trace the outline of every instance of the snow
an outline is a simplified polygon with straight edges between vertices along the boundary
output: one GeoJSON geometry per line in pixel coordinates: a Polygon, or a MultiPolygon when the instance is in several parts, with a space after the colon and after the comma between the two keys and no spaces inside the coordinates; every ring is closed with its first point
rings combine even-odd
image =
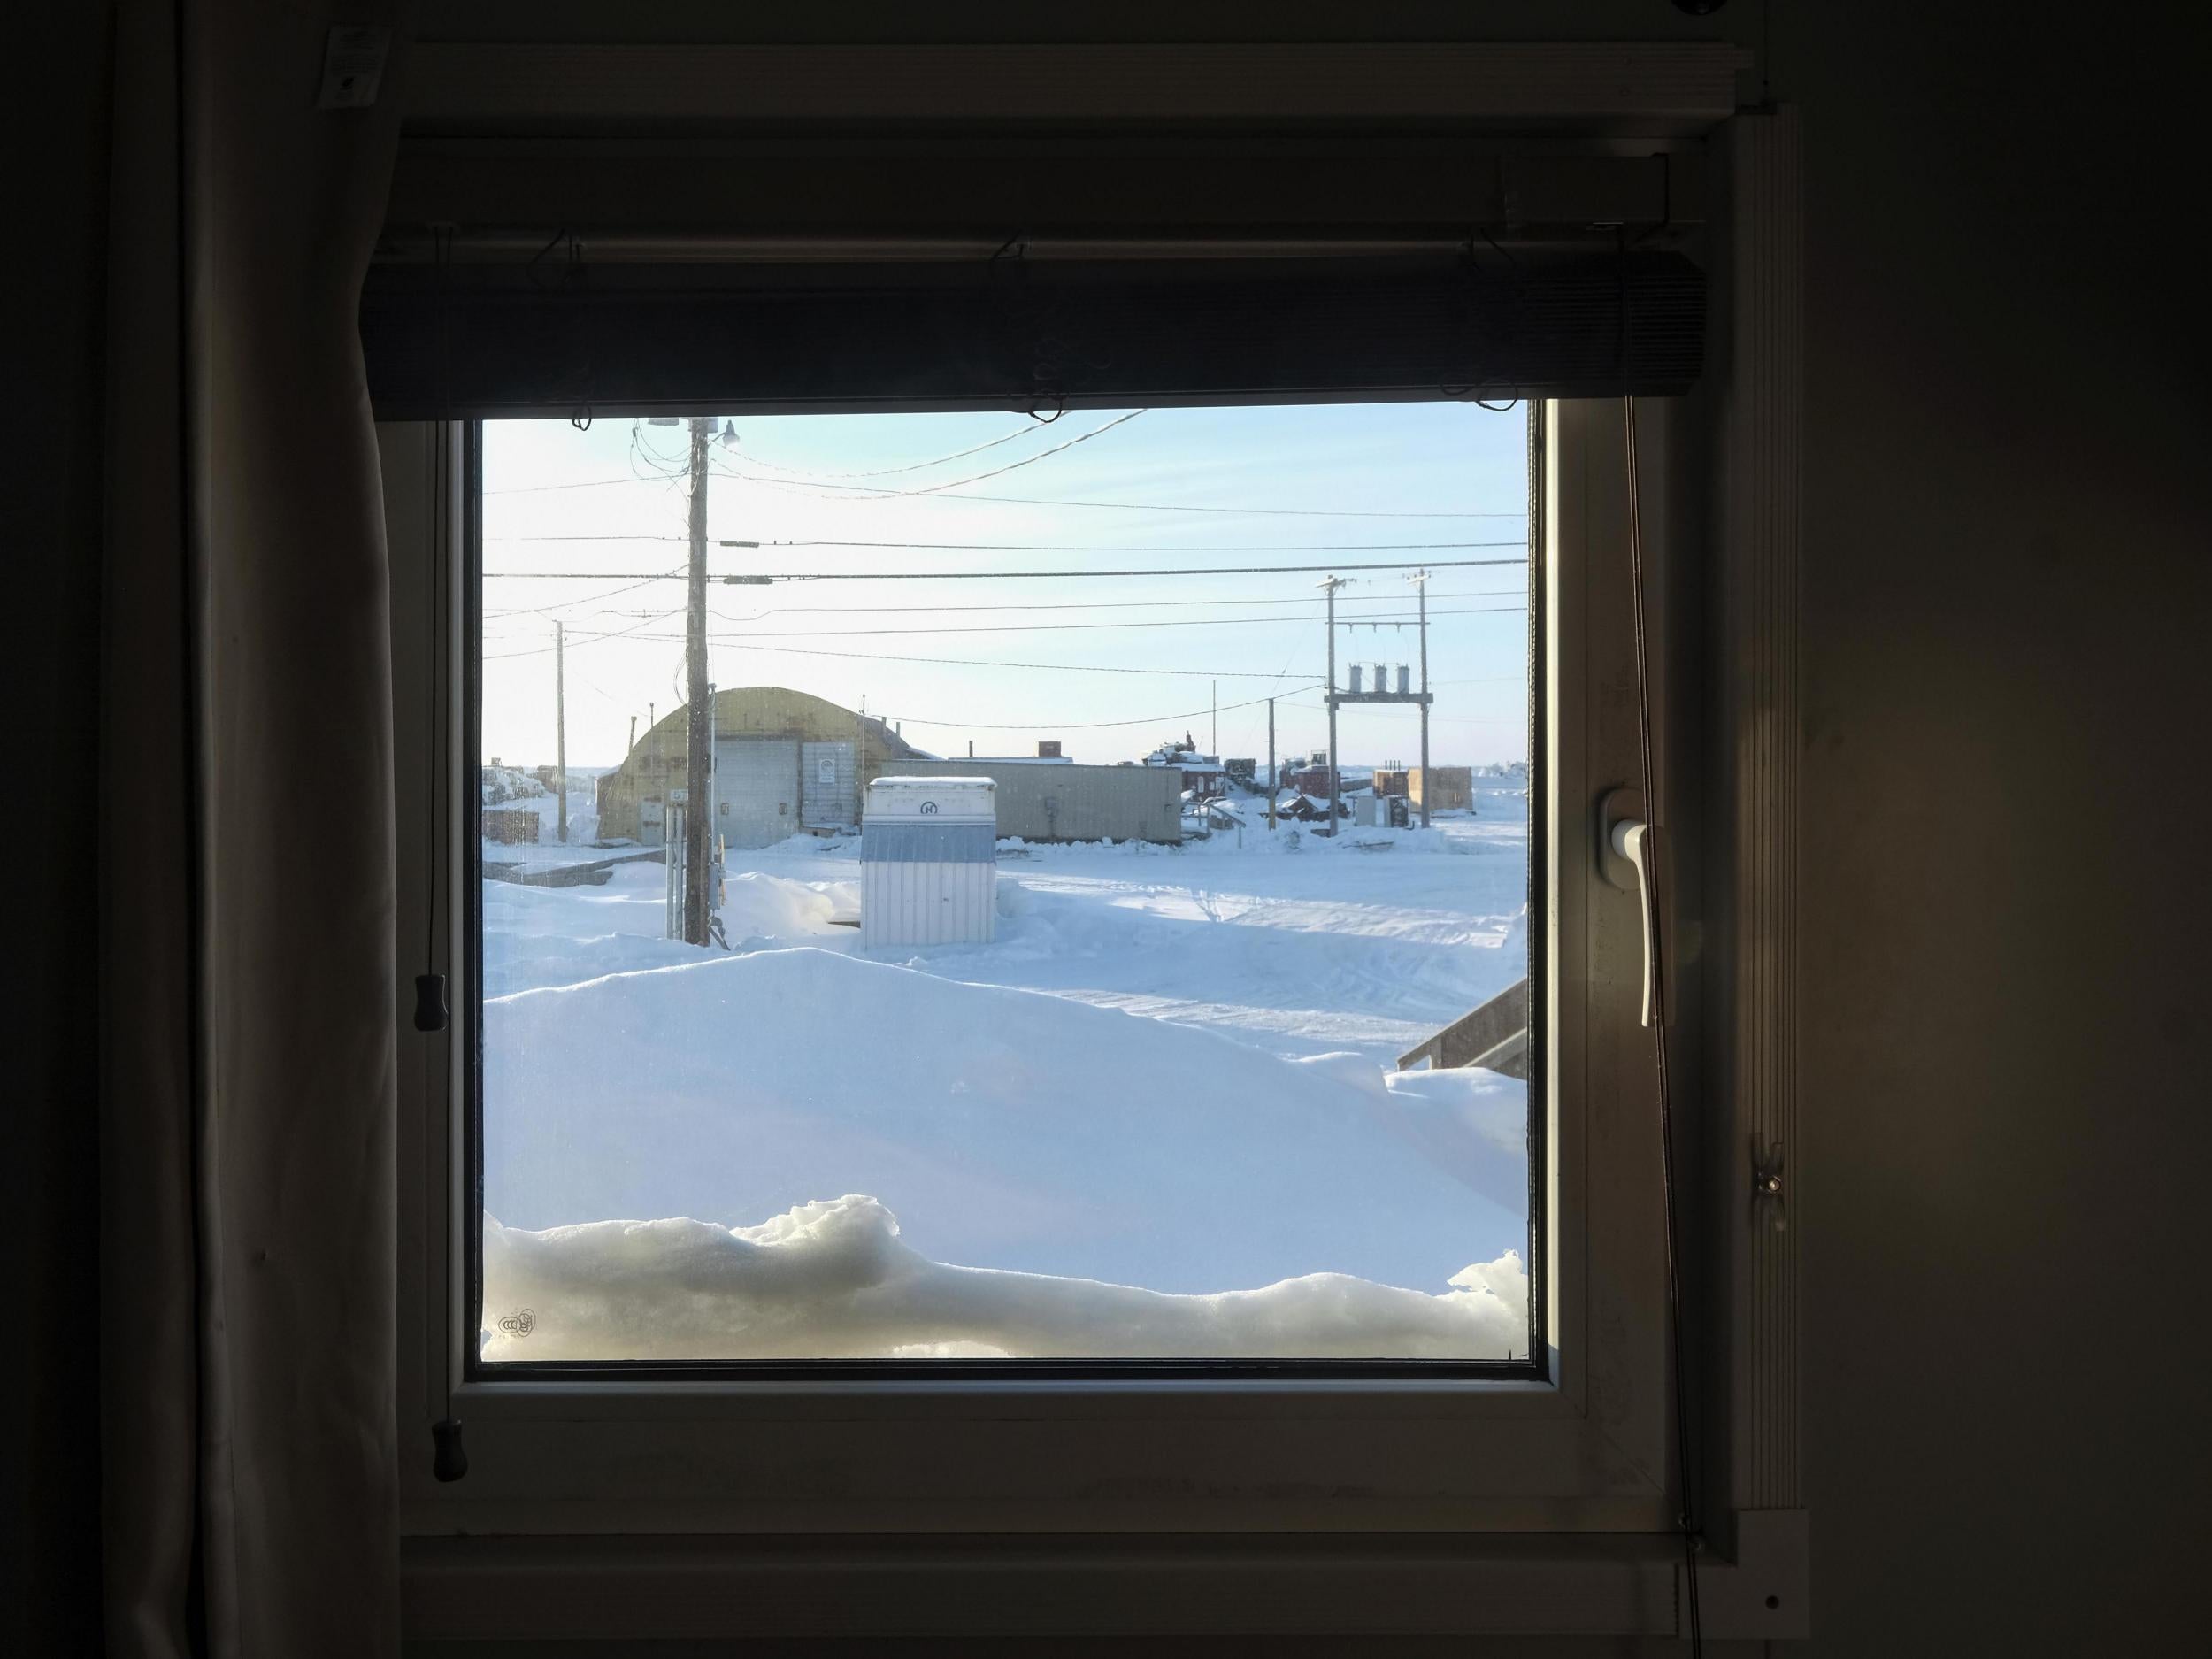
{"type": "Polygon", "coordinates": [[[1262,822],[1185,846],[1001,844],[999,941],[876,963],[857,956],[857,840],[803,836],[732,859],[723,918],[731,953],[665,941],[664,865],[621,864],[603,887],[485,883],[486,1319],[493,1357],[926,1353],[1489,1356],[1524,1347],[1527,1107],[1522,1084],[1486,1071],[1396,1072],[1394,1056],[1524,975],[1526,958],[1525,803],[1515,787],[1480,790],[1480,817],[1440,818],[1431,831],[1267,829],[1262,822]],[[500,1332],[499,1318],[531,1307],[530,1335],[500,1332]]]}
{"type": "Polygon", "coordinates": [[[930,1261],[905,1243],[894,1215],[875,1198],[850,1194],[796,1207],[757,1226],[725,1228],[697,1220],[611,1221],[534,1233],[486,1225],[487,1359],[862,1357],[1217,1357],[1265,1354],[1312,1357],[1504,1358],[1524,1350],[1527,1277],[1516,1254],[1463,1270],[1440,1294],[1386,1286],[1340,1274],[1316,1273],[1247,1291],[1187,1296],[1088,1280],[950,1266],[930,1261]]]}

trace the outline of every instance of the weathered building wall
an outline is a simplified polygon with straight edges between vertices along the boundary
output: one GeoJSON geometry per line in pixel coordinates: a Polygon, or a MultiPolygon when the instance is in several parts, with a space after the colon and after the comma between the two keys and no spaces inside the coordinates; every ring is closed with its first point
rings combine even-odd
{"type": "MultiPolygon", "coordinates": [[[[810,743],[852,743],[859,757],[857,780],[838,779],[838,793],[845,799],[879,773],[888,761],[916,758],[919,753],[880,722],[810,694],[777,687],[723,688],[713,695],[714,735],[718,750],[743,739],[810,743]]],[[[680,706],[642,735],[620,766],[601,776],[597,785],[597,802],[602,837],[646,841],[658,838],[659,810],[672,791],[687,787],[688,710],[680,706]]],[[[795,799],[794,830],[802,826],[795,799]]]]}
{"type": "Polygon", "coordinates": [[[1180,841],[1180,773],[1172,768],[1040,764],[1018,761],[916,761],[887,763],[881,769],[884,775],[988,776],[995,781],[999,836],[1043,841],[1138,840],[1171,843],[1180,841]]]}

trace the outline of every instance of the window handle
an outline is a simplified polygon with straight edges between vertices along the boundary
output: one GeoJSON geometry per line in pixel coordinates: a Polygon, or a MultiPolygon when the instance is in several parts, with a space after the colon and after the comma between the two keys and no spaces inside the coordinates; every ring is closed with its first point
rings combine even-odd
{"type": "Polygon", "coordinates": [[[1637,894],[1641,927],[1641,994],[1640,1024],[1647,1028],[1653,1025],[1657,1012],[1656,918],[1651,864],[1653,833],[1642,812],[1641,795],[1633,789],[1617,788],[1609,792],[1601,803],[1599,821],[1601,838],[1599,851],[1601,872],[1614,887],[1637,894]]]}
{"type": "Polygon", "coordinates": [[[1655,918],[1653,911],[1653,894],[1648,861],[1649,826],[1640,819],[1622,819],[1613,824],[1611,838],[1614,852],[1634,870],[1642,927],[1640,1025],[1647,1028],[1653,1024],[1655,1010],[1655,918]]]}

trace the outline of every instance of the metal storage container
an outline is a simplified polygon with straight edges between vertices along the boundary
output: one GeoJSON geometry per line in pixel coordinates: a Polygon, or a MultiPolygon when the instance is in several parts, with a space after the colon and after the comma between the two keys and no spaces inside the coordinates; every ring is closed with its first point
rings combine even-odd
{"type": "Polygon", "coordinates": [[[1035,841],[1083,841],[1141,840],[1171,845],[1180,841],[1181,772],[1174,768],[982,759],[887,762],[882,775],[994,780],[998,835],[1035,841]]]}
{"type": "Polygon", "coordinates": [[[879,777],[868,785],[863,821],[861,934],[863,949],[992,941],[995,932],[996,847],[995,784],[986,777],[879,777]]]}

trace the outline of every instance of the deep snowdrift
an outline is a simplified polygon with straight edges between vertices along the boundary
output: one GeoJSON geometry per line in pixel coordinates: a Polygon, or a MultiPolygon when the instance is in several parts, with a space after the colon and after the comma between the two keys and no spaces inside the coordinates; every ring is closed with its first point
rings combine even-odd
{"type": "MultiPolygon", "coordinates": [[[[1519,1082],[1485,1072],[1396,1073],[1394,1055],[1521,976],[1526,966],[1525,821],[1517,800],[1428,832],[1361,832],[1335,841],[1252,830],[1193,846],[1002,846],[999,941],[872,963],[857,956],[857,841],[802,837],[733,858],[722,918],[733,954],[664,940],[665,868],[625,864],[600,887],[484,883],[487,1211],[487,1317],[495,1356],[959,1354],[1499,1355],[1524,1345],[1526,1094],[1519,1082]]],[[[585,850],[518,849],[536,863],[585,850]]]]}
{"type": "Polygon", "coordinates": [[[498,998],[485,1004],[485,1208],[511,1225],[537,1228],[618,1217],[687,1215],[732,1225],[845,1193],[868,1192],[899,1213],[911,1244],[931,1259],[1210,1293],[1330,1270],[1402,1285],[1440,1288],[1460,1268],[1522,1243],[1525,1179],[1525,1109],[1519,1084],[1487,1074],[1386,1073],[1372,1059],[1347,1055],[1302,1061],[1265,1054],[1214,1033],[1036,993],[962,983],[908,968],[803,948],[723,956],[498,998]]]}
{"type": "Polygon", "coordinates": [[[1503,1358],[1525,1351],[1527,1280],[1517,1255],[1462,1269],[1440,1295],[1393,1288],[1337,1274],[1312,1274],[1253,1290],[1179,1296],[1100,1282],[940,1265],[905,1245],[893,1214],[874,1198],[852,1195],[798,1207],[759,1226],[726,1229],[695,1220],[607,1222],[535,1233],[486,1225],[484,1356],[497,1361],[620,1357],[668,1359],[799,1357],[1213,1357],[1258,1355],[1315,1357],[1503,1358]]]}

